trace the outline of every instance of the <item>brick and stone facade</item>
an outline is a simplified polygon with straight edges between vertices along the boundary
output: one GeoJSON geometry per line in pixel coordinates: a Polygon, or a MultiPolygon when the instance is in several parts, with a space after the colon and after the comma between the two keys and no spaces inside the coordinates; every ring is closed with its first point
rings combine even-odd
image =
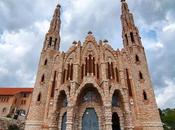
{"type": "Polygon", "coordinates": [[[94,122],[90,124],[89,129],[94,130],[114,130],[118,129],[125,130],[163,130],[159,115],[158,109],[156,104],[155,97],[148,69],[147,61],[145,53],[138,30],[134,22],[133,16],[129,11],[128,6],[125,0],[121,0],[122,8],[121,23],[122,21],[122,35],[124,48],[115,50],[110,45],[107,40],[97,42],[92,32],[89,32],[83,43],[74,41],[73,44],[67,52],[59,52],[60,42],[60,28],[61,24],[60,15],[60,10],[61,6],[57,4],[50,26],[50,28],[46,36],[41,56],[31,104],[26,124],[25,130],[85,130],[86,118],[85,118],[91,111],[91,115],[95,111],[94,117],[90,117],[90,121],[93,120],[94,122]],[[96,126],[93,123],[96,122],[96,126]],[[97,127],[93,129],[91,127],[97,127]]]}

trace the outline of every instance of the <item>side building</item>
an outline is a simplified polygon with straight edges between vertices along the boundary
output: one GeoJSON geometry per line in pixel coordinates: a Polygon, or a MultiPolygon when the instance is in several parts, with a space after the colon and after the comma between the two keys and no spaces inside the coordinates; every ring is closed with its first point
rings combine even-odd
{"type": "Polygon", "coordinates": [[[11,117],[17,119],[21,117],[21,119],[25,119],[25,118],[28,113],[29,108],[30,106],[31,100],[33,89],[34,88],[0,88],[0,117],[11,117]]]}

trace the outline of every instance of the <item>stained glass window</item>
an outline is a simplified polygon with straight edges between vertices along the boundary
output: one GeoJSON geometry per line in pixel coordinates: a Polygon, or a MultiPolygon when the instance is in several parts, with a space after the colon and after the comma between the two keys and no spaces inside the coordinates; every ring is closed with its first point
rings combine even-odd
{"type": "Polygon", "coordinates": [[[88,93],[87,91],[83,97],[83,102],[97,102],[97,97],[94,91],[88,91],[88,93]]]}

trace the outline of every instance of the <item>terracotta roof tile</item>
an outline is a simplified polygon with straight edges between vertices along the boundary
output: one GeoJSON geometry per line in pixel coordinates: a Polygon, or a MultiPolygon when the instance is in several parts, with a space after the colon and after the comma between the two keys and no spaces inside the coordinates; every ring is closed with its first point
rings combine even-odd
{"type": "Polygon", "coordinates": [[[13,95],[24,92],[27,92],[31,93],[33,90],[33,88],[0,88],[0,95],[13,95]]]}

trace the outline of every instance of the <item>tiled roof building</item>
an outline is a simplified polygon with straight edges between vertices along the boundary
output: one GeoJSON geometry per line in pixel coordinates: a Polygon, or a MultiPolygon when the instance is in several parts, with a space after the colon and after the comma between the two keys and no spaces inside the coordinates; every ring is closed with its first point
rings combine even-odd
{"type": "Polygon", "coordinates": [[[28,112],[31,101],[32,94],[33,90],[33,88],[0,88],[0,116],[7,116],[7,115],[17,119],[19,115],[21,115],[26,116],[28,112]],[[16,118],[15,116],[16,113],[16,118]]]}

